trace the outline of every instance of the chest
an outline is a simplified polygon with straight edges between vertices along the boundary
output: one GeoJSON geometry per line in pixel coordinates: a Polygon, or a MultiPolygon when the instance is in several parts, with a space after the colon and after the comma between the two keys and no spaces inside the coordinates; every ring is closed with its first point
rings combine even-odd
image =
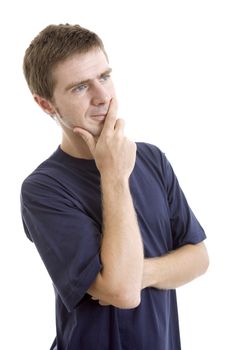
{"type": "MultiPolygon", "coordinates": [[[[151,169],[147,167],[135,167],[130,177],[129,182],[131,194],[137,217],[139,227],[144,245],[145,257],[155,256],[159,256],[169,251],[172,247],[172,238],[170,222],[169,208],[164,180],[160,172],[155,169],[151,169]]],[[[82,206],[84,211],[99,225],[100,234],[102,231],[102,212],[101,187],[99,174],[95,173],[91,173],[84,177],[79,176],[75,173],[76,181],[67,181],[74,204],[78,206],[82,206]]]]}

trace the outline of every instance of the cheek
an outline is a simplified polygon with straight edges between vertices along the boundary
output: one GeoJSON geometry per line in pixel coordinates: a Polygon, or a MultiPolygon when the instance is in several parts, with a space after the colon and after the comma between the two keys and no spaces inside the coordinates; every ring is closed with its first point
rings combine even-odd
{"type": "Polygon", "coordinates": [[[109,89],[109,93],[111,96],[112,97],[116,97],[116,92],[115,87],[113,83],[113,81],[110,85],[109,89]]]}
{"type": "Polygon", "coordinates": [[[78,119],[83,117],[85,113],[85,106],[81,101],[70,99],[69,101],[65,101],[62,103],[60,103],[60,107],[59,109],[61,113],[61,115],[74,121],[78,118],[78,119]]]}

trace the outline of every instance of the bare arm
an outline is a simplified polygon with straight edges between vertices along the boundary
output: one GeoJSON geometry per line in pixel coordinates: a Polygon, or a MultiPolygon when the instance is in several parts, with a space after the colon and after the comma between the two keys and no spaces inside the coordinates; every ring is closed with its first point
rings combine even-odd
{"type": "Polygon", "coordinates": [[[97,299],[102,300],[109,304],[122,308],[132,308],[137,306],[140,302],[141,285],[144,261],[142,240],[129,188],[129,177],[134,167],[136,156],[136,145],[125,137],[123,133],[123,120],[120,119],[116,120],[116,106],[113,101],[110,107],[101,135],[96,143],[92,135],[82,130],[82,136],[87,144],[94,157],[101,176],[102,201],[103,209],[103,236],[100,255],[103,267],[92,286],[89,288],[88,293],[97,299]]]}
{"type": "Polygon", "coordinates": [[[161,257],[149,258],[144,260],[144,267],[142,283],[142,288],[151,287],[162,289],[174,289],[191,281],[204,273],[208,269],[209,261],[207,251],[205,246],[203,242],[195,245],[188,244],[161,257]]]}
{"type": "Polygon", "coordinates": [[[87,292],[98,299],[122,308],[127,308],[136,307],[140,302],[141,283],[143,266],[143,252],[141,238],[134,209],[129,189],[128,183],[124,183],[105,181],[102,186],[103,190],[103,206],[104,224],[103,239],[101,249],[101,257],[103,268],[101,272],[97,277],[95,282],[87,292]]]}

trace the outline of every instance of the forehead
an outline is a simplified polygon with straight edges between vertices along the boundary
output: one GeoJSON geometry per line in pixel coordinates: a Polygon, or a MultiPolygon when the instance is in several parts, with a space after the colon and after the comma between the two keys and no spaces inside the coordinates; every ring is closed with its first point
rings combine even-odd
{"type": "Polygon", "coordinates": [[[85,53],[80,54],[80,53],[72,55],[64,61],[57,64],[54,68],[52,74],[53,79],[55,88],[61,88],[68,84],[72,81],[76,80],[79,81],[91,79],[95,79],[99,75],[101,74],[109,68],[109,65],[106,57],[104,53],[101,49],[97,48],[85,53]]]}

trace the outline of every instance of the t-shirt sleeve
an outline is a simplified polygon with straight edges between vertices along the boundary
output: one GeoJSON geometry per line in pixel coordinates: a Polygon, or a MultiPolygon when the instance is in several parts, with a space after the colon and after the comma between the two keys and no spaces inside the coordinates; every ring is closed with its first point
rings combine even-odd
{"type": "Polygon", "coordinates": [[[164,154],[163,157],[163,162],[165,174],[165,180],[168,200],[170,212],[170,217],[171,227],[173,238],[173,250],[186,244],[196,244],[202,242],[206,237],[205,232],[192,211],[180,186],[177,178],[175,174],[171,165],[164,154]]]}
{"type": "Polygon", "coordinates": [[[21,198],[21,210],[23,223],[26,234],[35,244],[57,291],[68,311],[72,311],[76,307],[83,297],[101,269],[100,254],[99,256],[101,234],[99,225],[83,210],[82,206],[75,205],[54,186],[48,186],[35,181],[26,180],[22,185],[21,198]]]}

